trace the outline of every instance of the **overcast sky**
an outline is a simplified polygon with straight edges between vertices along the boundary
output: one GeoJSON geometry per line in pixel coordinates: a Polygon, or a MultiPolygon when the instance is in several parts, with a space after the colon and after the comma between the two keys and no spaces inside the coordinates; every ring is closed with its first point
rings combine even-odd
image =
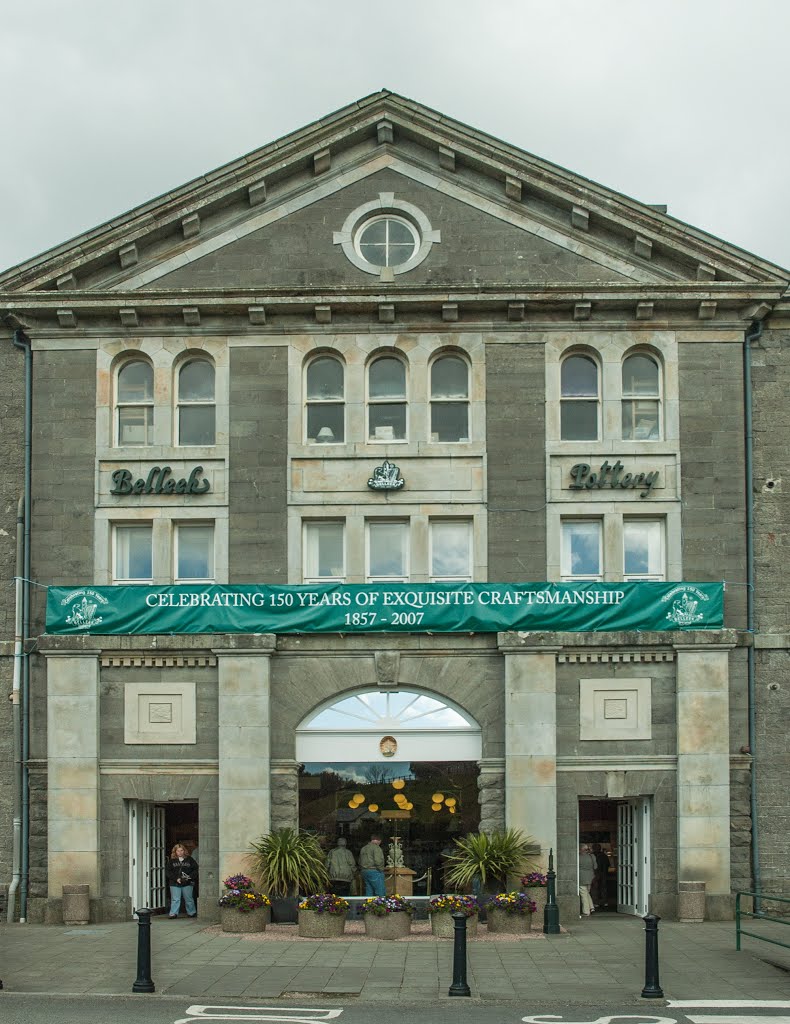
{"type": "Polygon", "coordinates": [[[3,102],[0,172],[0,268],[7,268],[381,87],[397,92],[646,203],[667,203],[671,214],[785,267],[790,267],[789,76],[790,1],[786,0],[504,0],[277,0],[29,0],[3,5],[0,86],[3,102]]]}

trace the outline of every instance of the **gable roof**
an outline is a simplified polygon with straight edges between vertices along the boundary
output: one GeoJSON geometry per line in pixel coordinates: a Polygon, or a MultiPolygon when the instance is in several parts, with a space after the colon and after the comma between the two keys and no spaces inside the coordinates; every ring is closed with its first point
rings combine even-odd
{"type": "Polygon", "coordinates": [[[315,198],[318,189],[337,188],[383,164],[399,169],[575,252],[588,253],[612,268],[612,280],[630,279],[632,283],[730,282],[741,285],[769,283],[788,287],[790,272],[675,219],[661,210],[629,198],[394,93],[382,90],[347,106],[0,274],[0,290],[15,292],[110,292],[151,288],[169,272],[315,198]]]}

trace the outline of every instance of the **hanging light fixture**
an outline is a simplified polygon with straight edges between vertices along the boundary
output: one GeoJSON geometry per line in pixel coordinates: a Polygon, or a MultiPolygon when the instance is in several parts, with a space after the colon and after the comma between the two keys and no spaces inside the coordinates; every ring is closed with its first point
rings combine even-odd
{"type": "Polygon", "coordinates": [[[444,795],[441,793],[434,793],[432,796],[432,802],[440,804],[444,801],[444,795]]]}
{"type": "Polygon", "coordinates": [[[441,810],[442,806],[441,804],[437,803],[433,803],[432,806],[432,811],[436,812],[441,810]]]}
{"type": "Polygon", "coordinates": [[[374,813],[378,811],[379,809],[379,805],[374,803],[370,803],[367,808],[369,812],[374,813]]]}
{"type": "Polygon", "coordinates": [[[405,781],[402,779],[397,779],[392,782],[392,787],[397,790],[402,790],[405,786],[405,781]]]}

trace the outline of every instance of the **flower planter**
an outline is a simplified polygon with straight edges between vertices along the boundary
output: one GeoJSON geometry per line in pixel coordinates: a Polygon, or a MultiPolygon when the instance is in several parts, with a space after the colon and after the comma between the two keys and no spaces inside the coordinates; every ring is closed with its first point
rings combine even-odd
{"type": "Polygon", "coordinates": [[[223,932],[244,934],[261,932],[265,931],[270,908],[258,908],[244,912],[232,907],[220,907],[220,924],[223,932]]]}
{"type": "Polygon", "coordinates": [[[344,914],[319,913],[313,910],[298,910],[298,936],[309,938],[330,938],[341,937],[344,932],[346,919],[344,914]]]}
{"type": "MultiPolygon", "coordinates": [[[[451,913],[442,912],[430,915],[432,933],[435,936],[443,938],[454,938],[454,920],[451,913]]],[[[466,923],[466,931],[467,937],[475,937],[477,933],[478,921],[478,916],[475,914],[467,918],[466,923]]]]}
{"type": "Polygon", "coordinates": [[[544,911],[547,901],[547,886],[529,886],[527,887],[522,887],[522,891],[528,895],[536,904],[537,908],[533,915],[533,925],[537,927],[542,927],[544,918],[544,911]]]}
{"type": "Polygon", "coordinates": [[[381,940],[395,940],[409,935],[411,927],[411,914],[404,912],[396,912],[380,916],[368,913],[364,915],[366,935],[371,938],[381,940]]]}
{"type": "Polygon", "coordinates": [[[489,931],[499,933],[524,934],[530,931],[533,915],[530,913],[508,912],[500,908],[488,906],[487,911],[487,922],[489,931]]]}

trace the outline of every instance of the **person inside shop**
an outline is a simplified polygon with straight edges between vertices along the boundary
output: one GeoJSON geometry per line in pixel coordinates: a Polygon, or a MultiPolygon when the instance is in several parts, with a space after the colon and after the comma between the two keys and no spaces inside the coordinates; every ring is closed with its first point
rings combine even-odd
{"type": "Polygon", "coordinates": [[[335,894],[341,896],[347,896],[351,894],[351,887],[356,870],[356,862],[352,853],[347,847],[347,840],[342,836],[337,839],[335,847],[327,854],[326,861],[327,872],[330,880],[331,891],[335,894]]]}
{"type": "Polygon", "coordinates": [[[590,893],[590,888],[596,871],[596,861],[587,844],[581,844],[579,848],[579,894],[581,902],[581,916],[590,916],[594,909],[590,893]]]}
{"type": "Polygon", "coordinates": [[[386,896],[385,879],[384,873],[385,861],[381,845],[382,840],[381,836],[374,834],[366,845],[362,847],[359,856],[359,866],[365,888],[364,896],[386,896]]]}
{"type": "Polygon", "coordinates": [[[198,878],[198,862],[188,855],[185,846],[178,842],[172,849],[166,868],[166,877],[170,889],[171,903],[169,913],[170,920],[179,917],[182,899],[185,905],[187,917],[194,918],[198,915],[195,902],[195,890],[198,878]]]}
{"type": "Polygon", "coordinates": [[[593,843],[592,848],[592,853],[596,863],[596,868],[590,891],[591,897],[595,908],[599,909],[608,907],[608,878],[610,863],[609,857],[603,849],[600,843],[593,843]]]}

